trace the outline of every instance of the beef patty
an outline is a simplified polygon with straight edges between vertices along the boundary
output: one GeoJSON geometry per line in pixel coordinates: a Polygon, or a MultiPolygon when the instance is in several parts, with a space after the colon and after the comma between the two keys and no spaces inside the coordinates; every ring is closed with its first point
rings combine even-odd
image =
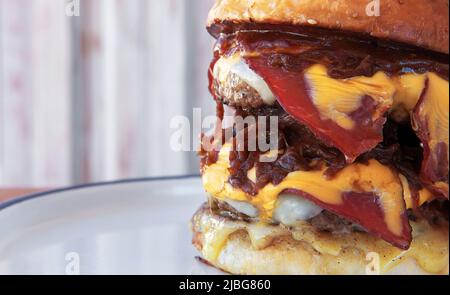
{"type": "MultiPolygon", "coordinates": [[[[319,231],[328,232],[334,234],[349,234],[353,232],[367,232],[364,228],[359,225],[337,215],[324,209],[321,213],[306,221],[319,231]]],[[[413,210],[409,210],[408,214],[410,220],[415,221],[422,219],[435,226],[448,226],[449,222],[448,212],[449,208],[449,201],[435,200],[422,206],[414,212],[413,210]]],[[[252,218],[240,212],[225,202],[212,198],[211,197],[209,207],[217,215],[234,220],[246,222],[250,223],[259,221],[258,218],[252,218]]]]}
{"type": "MultiPolygon", "coordinates": [[[[328,211],[324,210],[323,212],[312,218],[307,221],[309,223],[313,226],[320,231],[329,232],[335,234],[346,234],[354,232],[366,232],[366,230],[359,225],[351,222],[328,211]]],[[[210,203],[210,207],[214,213],[220,216],[234,220],[242,221],[247,222],[257,222],[260,221],[256,218],[250,217],[238,211],[234,208],[225,202],[218,200],[214,198],[211,198],[210,203]]]]}

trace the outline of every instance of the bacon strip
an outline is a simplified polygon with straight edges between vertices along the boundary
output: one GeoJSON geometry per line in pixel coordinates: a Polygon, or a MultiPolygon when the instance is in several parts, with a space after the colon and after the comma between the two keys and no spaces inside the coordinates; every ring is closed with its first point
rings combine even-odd
{"type": "Polygon", "coordinates": [[[379,197],[372,193],[362,193],[348,192],[343,194],[343,203],[337,206],[321,202],[314,197],[298,190],[288,190],[287,193],[295,194],[308,199],[324,209],[334,213],[362,226],[370,233],[382,239],[399,248],[406,250],[409,248],[412,240],[412,231],[406,211],[400,216],[403,229],[401,235],[398,236],[391,232],[384,220],[384,214],[383,210],[379,204],[379,197]]]}
{"type": "Polygon", "coordinates": [[[266,81],[271,89],[286,112],[308,127],[319,139],[328,145],[335,147],[342,151],[346,156],[349,163],[353,162],[358,156],[372,149],[383,140],[382,130],[386,121],[386,117],[381,117],[373,121],[375,111],[382,113],[388,111],[389,106],[384,110],[378,110],[374,101],[369,97],[361,98],[363,102],[361,107],[351,115],[356,124],[354,128],[350,129],[343,128],[331,120],[321,118],[321,114],[312,101],[303,72],[289,72],[281,67],[268,66],[268,56],[258,56],[260,57],[246,58],[246,61],[252,69],[266,81]]]}

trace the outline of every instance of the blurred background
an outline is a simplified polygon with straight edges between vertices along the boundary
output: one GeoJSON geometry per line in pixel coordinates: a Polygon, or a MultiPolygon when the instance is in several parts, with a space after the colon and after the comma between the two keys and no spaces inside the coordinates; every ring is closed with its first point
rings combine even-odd
{"type": "Polygon", "coordinates": [[[174,152],[169,148],[170,136],[174,132],[170,127],[170,120],[177,115],[192,117],[192,108],[201,107],[204,116],[214,113],[213,101],[207,90],[207,70],[212,54],[213,41],[205,29],[206,16],[213,0],[0,0],[0,187],[56,187],[91,182],[128,178],[192,174],[198,173],[198,161],[193,152],[174,152]]]}

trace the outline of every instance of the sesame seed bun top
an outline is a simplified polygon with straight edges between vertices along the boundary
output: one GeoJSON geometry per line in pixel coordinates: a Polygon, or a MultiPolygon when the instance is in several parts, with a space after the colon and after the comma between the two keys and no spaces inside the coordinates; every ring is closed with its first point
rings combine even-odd
{"type": "Polygon", "coordinates": [[[208,29],[216,35],[234,24],[249,23],[253,24],[276,25],[282,24],[308,28],[312,27],[358,33],[381,39],[408,44],[447,54],[449,53],[449,0],[380,0],[376,1],[362,0],[216,0],[215,4],[209,14],[208,21],[208,29]]]}

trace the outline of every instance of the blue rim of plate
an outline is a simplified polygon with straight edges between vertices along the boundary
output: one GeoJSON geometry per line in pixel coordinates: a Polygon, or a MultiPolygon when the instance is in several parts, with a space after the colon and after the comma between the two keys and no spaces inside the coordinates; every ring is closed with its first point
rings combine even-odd
{"type": "Polygon", "coordinates": [[[123,184],[144,182],[163,181],[177,180],[198,178],[201,175],[185,175],[183,176],[154,177],[145,178],[125,179],[126,180],[109,181],[77,185],[38,193],[27,195],[21,196],[5,202],[0,202],[0,211],[21,203],[36,199],[55,194],[74,190],[78,190],[95,187],[107,186],[111,186],[123,184]]]}

